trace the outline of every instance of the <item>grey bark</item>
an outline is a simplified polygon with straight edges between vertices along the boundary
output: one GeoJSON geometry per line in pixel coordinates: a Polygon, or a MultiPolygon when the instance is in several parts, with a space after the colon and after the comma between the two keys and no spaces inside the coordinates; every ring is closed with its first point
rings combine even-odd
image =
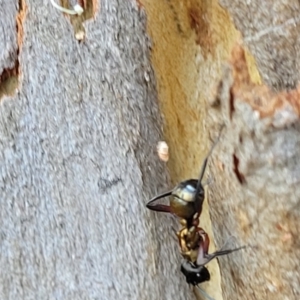
{"type": "Polygon", "coordinates": [[[220,104],[219,108],[212,109],[210,114],[212,125],[225,123],[225,128],[220,141],[215,150],[211,172],[214,182],[211,188],[210,207],[217,244],[221,245],[230,235],[235,237],[232,247],[247,245],[247,248],[219,260],[222,277],[223,294],[225,299],[299,299],[300,295],[299,283],[300,279],[299,257],[300,249],[298,238],[300,230],[300,214],[299,210],[300,200],[299,184],[300,180],[300,134],[299,109],[300,89],[287,93],[275,94],[269,91],[267,87],[253,85],[249,79],[246,63],[243,56],[233,59],[233,66],[228,66],[224,72],[216,98],[220,104]]]}
{"type": "MultiPolygon", "coordinates": [[[[177,246],[172,233],[173,219],[151,213],[145,209],[145,202],[158,191],[166,188],[168,180],[167,172],[164,164],[158,160],[155,150],[156,142],[162,138],[161,121],[156,100],[155,82],[149,58],[150,43],[145,33],[146,19],[143,10],[139,10],[135,1],[102,0],[93,20],[85,22],[86,38],[81,44],[76,40],[68,18],[51,6],[50,1],[26,1],[27,15],[23,24],[24,31],[23,42],[19,56],[21,82],[15,97],[2,97],[0,105],[0,213],[0,244],[1,250],[0,299],[193,299],[192,293],[179,272],[180,260],[177,246]]],[[[7,47],[14,51],[15,37],[9,37],[11,16],[2,8],[12,0],[8,0],[1,4],[0,24],[5,36],[9,39],[4,50],[0,49],[1,67],[5,66],[7,47]]],[[[10,12],[15,11],[19,2],[15,0],[10,12]]]]}
{"type": "Polygon", "coordinates": [[[249,1],[227,0],[220,0],[220,4],[228,10],[233,19],[235,25],[242,34],[243,40],[250,50],[256,59],[258,68],[263,81],[268,85],[277,90],[294,88],[298,85],[300,77],[299,66],[300,56],[300,41],[299,37],[300,25],[300,2],[296,0],[283,1],[283,0],[264,1],[254,0],[249,1]]]}
{"type": "Polygon", "coordinates": [[[0,30],[0,75],[5,68],[12,68],[17,58],[17,51],[18,47],[17,42],[17,35],[15,34],[16,28],[16,21],[15,19],[18,11],[16,3],[13,1],[0,1],[1,8],[0,13],[1,21],[2,19],[0,30]]]}

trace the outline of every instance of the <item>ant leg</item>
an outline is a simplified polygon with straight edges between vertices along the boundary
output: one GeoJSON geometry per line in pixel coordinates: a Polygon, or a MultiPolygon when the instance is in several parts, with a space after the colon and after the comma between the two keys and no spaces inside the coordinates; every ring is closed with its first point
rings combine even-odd
{"type": "Polygon", "coordinates": [[[211,300],[215,300],[215,299],[211,297],[198,285],[196,286],[199,291],[205,299],[211,300]]]}
{"type": "Polygon", "coordinates": [[[225,250],[227,247],[225,247],[229,244],[230,240],[235,238],[234,236],[230,236],[223,245],[219,251],[216,252],[219,253],[224,253],[225,254],[221,254],[217,256],[224,255],[228,254],[232,252],[238,251],[238,250],[246,248],[246,246],[245,245],[240,247],[229,250],[225,250]],[[223,252],[228,252],[227,254],[223,252]],[[228,251],[231,251],[229,252],[228,251]]]}
{"type": "Polygon", "coordinates": [[[200,240],[198,252],[196,264],[198,265],[196,266],[201,266],[205,265],[207,260],[206,258],[208,254],[209,245],[210,241],[208,234],[201,228],[199,228],[198,233],[200,236],[200,240]]]}
{"type": "Polygon", "coordinates": [[[202,237],[199,248],[197,260],[197,265],[202,266],[206,264],[216,257],[226,255],[231,253],[245,248],[246,246],[239,247],[237,248],[224,250],[225,246],[229,243],[228,242],[232,237],[232,236],[227,240],[220,250],[215,252],[211,254],[208,254],[209,240],[209,238],[206,232],[201,228],[200,227],[199,233],[202,237]]]}
{"type": "Polygon", "coordinates": [[[206,264],[216,257],[226,255],[240,250],[246,248],[246,246],[242,246],[234,249],[223,250],[217,251],[211,254],[207,254],[205,257],[206,261],[206,264]]]}

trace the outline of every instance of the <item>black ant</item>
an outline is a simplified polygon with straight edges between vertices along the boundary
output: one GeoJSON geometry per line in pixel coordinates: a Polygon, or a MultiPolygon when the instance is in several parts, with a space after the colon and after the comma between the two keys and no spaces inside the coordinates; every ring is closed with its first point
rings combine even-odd
{"type": "Polygon", "coordinates": [[[181,266],[181,271],[184,275],[187,283],[196,286],[202,282],[211,280],[209,270],[204,266],[216,257],[226,255],[244,248],[245,246],[233,249],[223,250],[226,243],[224,245],[220,250],[208,255],[209,244],[210,242],[208,235],[199,225],[199,217],[200,217],[205,196],[202,180],[206,169],[208,159],[219,139],[219,137],[211,148],[202,165],[199,179],[191,179],[181,182],[172,190],[154,197],[146,205],[148,209],[155,211],[175,214],[176,216],[181,218],[182,229],[177,234],[182,255],[185,259],[181,266]],[[157,200],[171,195],[170,205],[154,204],[157,200]]]}

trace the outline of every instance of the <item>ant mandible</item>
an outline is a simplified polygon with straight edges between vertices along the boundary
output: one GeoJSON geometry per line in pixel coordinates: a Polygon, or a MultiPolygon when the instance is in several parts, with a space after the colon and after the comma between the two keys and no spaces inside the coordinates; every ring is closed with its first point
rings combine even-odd
{"type": "Polygon", "coordinates": [[[199,217],[200,217],[205,196],[202,180],[205,172],[208,160],[214,148],[218,142],[221,132],[221,130],[219,136],[213,145],[203,162],[200,174],[199,179],[191,179],[181,182],[172,190],[154,197],[145,205],[149,209],[155,211],[175,214],[177,217],[182,218],[180,222],[182,226],[181,230],[177,234],[182,255],[185,259],[181,266],[181,271],[184,275],[188,284],[195,286],[205,281],[210,281],[210,274],[208,270],[205,266],[207,264],[216,257],[226,255],[244,248],[245,246],[233,249],[223,250],[226,243],[224,245],[220,250],[210,254],[208,253],[210,240],[208,235],[199,225],[199,217]],[[167,196],[171,196],[170,205],[155,204],[156,201],[167,196]]]}

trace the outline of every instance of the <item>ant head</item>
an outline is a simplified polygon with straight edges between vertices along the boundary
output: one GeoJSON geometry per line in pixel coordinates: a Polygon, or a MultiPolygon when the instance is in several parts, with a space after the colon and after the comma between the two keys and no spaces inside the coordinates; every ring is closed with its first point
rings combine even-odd
{"type": "Polygon", "coordinates": [[[200,216],[204,199],[204,190],[202,184],[202,180],[206,169],[208,158],[211,154],[218,140],[213,144],[213,145],[205,159],[204,159],[200,173],[199,179],[191,179],[184,181],[180,183],[172,190],[154,197],[146,204],[147,208],[151,209],[151,210],[169,213],[172,213],[183,219],[187,220],[188,222],[192,222],[194,215],[197,214],[200,216]],[[169,206],[161,204],[153,204],[158,200],[168,196],[172,196],[169,206]]]}
{"type": "Polygon", "coordinates": [[[173,189],[172,194],[173,196],[186,202],[194,202],[195,200],[195,194],[197,186],[198,180],[194,179],[190,179],[180,183],[173,189]]]}
{"type": "Polygon", "coordinates": [[[181,271],[184,275],[186,278],[186,282],[195,286],[205,281],[209,281],[210,279],[210,274],[208,270],[205,266],[201,265],[202,266],[196,266],[192,263],[191,262],[186,260],[186,261],[183,262],[181,266],[181,271]]]}
{"type": "Polygon", "coordinates": [[[192,221],[195,214],[200,212],[204,198],[204,190],[201,184],[201,181],[194,179],[190,179],[180,183],[172,190],[154,197],[147,203],[147,207],[152,210],[172,213],[179,217],[183,219],[192,221]],[[171,196],[170,207],[162,204],[153,204],[158,200],[169,196],[171,196]]]}
{"type": "Polygon", "coordinates": [[[204,190],[201,184],[201,182],[195,179],[189,179],[178,184],[173,190],[171,195],[173,196],[170,202],[170,205],[173,212],[175,214],[179,217],[187,220],[192,219],[196,212],[198,213],[202,205],[204,198],[204,190]],[[200,186],[197,192],[198,183],[200,186]]]}

